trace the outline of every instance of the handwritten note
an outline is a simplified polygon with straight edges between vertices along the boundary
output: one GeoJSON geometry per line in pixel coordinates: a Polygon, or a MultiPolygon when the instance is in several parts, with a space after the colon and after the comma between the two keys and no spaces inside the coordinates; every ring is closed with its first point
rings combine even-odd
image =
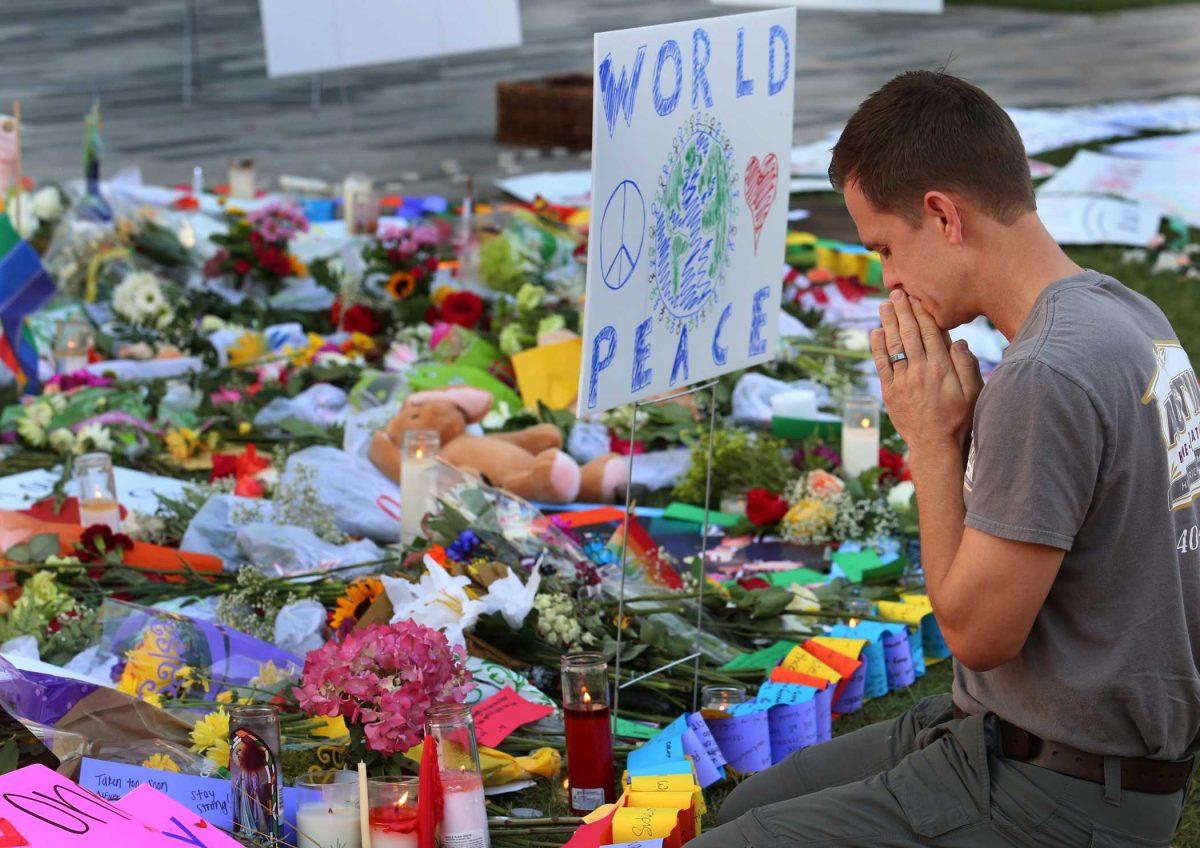
{"type": "Polygon", "coordinates": [[[196,813],[147,784],[143,784],[114,804],[138,819],[161,830],[164,836],[178,841],[183,846],[194,846],[198,848],[242,848],[241,844],[196,813]]]}
{"type": "Polygon", "coordinates": [[[682,813],[677,809],[664,807],[654,808],[642,808],[626,807],[617,810],[612,822],[612,838],[619,842],[627,842],[650,839],[668,839],[678,830],[682,813]]]}
{"type": "Polygon", "coordinates": [[[831,629],[830,635],[836,638],[862,638],[866,643],[863,648],[860,657],[865,666],[864,698],[877,698],[888,694],[887,669],[882,645],[878,640],[878,634],[865,632],[856,627],[837,625],[831,629]]]}
{"type": "Polygon", "coordinates": [[[796,647],[783,659],[782,668],[826,680],[836,685],[841,681],[843,675],[815,656],[801,647],[796,647]]]}
{"type": "Polygon", "coordinates": [[[833,711],[840,714],[852,713],[861,708],[865,681],[865,665],[857,659],[848,656],[825,645],[809,640],[804,643],[804,648],[820,660],[841,674],[842,678],[835,693],[833,711]]]}
{"type": "Polygon", "coordinates": [[[686,843],[695,837],[698,823],[693,794],[686,792],[646,792],[630,791],[626,797],[629,808],[674,808],[682,814],[678,817],[680,841],[686,843]]]}
{"type": "Polygon", "coordinates": [[[779,704],[769,709],[769,723],[771,758],[773,763],[780,762],[797,750],[818,743],[816,708],[816,700],[810,700],[792,704],[779,704]]]}
{"type": "Polygon", "coordinates": [[[616,843],[602,846],[599,848],[663,848],[664,841],[661,837],[660,839],[642,840],[635,842],[616,843]]]}
{"type": "MultiPolygon", "coordinates": [[[[147,784],[221,829],[228,830],[233,827],[230,805],[230,782],[226,780],[158,770],[85,757],[82,761],[80,773],[80,784],[104,798],[115,801],[124,797],[139,786],[147,784]]],[[[299,792],[290,786],[282,789],[285,822],[284,837],[294,839],[293,831],[299,792]]]]}
{"type": "Polygon", "coordinates": [[[0,837],[3,845],[37,848],[61,848],[123,845],[132,848],[178,848],[178,843],[135,816],[42,765],[35,764],[0,776],[0,821],[4,825],[0,837]]]}
{"type": "Polygon", "coordinates": [[[722,670],[757,669],[769,669],[778,665],[796,645],[796,643],[782,640],[770,646],[754,652],[740,655],[725,665],[722,670]]]}
{"type": "Polygon", "coordinates": [[[726,761],[709,727],[700,713],[691,713],[686,716],[686,723],[702,744],[717,767],[725,766],[726,761]]]}
{"type": "Polygon", "coordinates": [[[728,718],[705,719],[730,768],[743,774],[760,771],[771,765],[770,749],[768,705],[755,702],[749,702],[735,706],[728,718]]]}
{"type": "Polygon", "coordinates": [[[478,744],[488,747],[495,747],[522,725],[536,721],[553,713],[553,708],[547,705],[535,704],[523,698],[511,686],[507,686],[496,693],[473,706],[471,710],[475,725],[478,744]]]}

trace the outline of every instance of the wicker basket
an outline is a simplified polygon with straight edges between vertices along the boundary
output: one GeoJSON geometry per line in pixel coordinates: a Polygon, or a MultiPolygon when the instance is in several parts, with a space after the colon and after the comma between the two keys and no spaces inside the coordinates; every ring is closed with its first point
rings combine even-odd
{"type": "Polygon", "coordinates": [[[497,143],[542,147],[564,147],[576,150],[590,149],[591,144],[592,122],[592,78],[587,74],[573,73],[552,76],[537,80],[510,81],[497,83],[497,143]]]}

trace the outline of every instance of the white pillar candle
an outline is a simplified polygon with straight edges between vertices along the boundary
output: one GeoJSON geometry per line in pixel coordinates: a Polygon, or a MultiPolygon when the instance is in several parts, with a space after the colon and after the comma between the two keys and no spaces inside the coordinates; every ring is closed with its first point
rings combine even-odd
{"type": "MultiPolygon", "coordinates": [[[[360,814],[357,806],[350,804],[331,804],[324,802],[300,804],[297,810],[297,824],[298,848],[361,848],[360,814]]],[[[375,846],[384,844],[376,841],[375,846]]]]}
{"type": "Polygon", "coordinates": [[[256,197],[255,176],[255,163],[253,159],[245,159],[231,163],[228,173],[228,196],[233,199],[252,199],[256,197]]]}
{"type": "Polygon", "coordinates": [[[401,500],[401,542],[408,545],[421,534],[421,521],[427,511],[430,489],[430,473],[435,464],[433,456],[426,458],[406,457],[402,460],[400,488],[401,500]]]}
{"type": "Polygon", "coordinates": [[[843,467],[847,477],[856,477],[865,471],[877,467],[879,456],[880,432],[878,427],[855,426],[844,422],[842,433],[842,447],[841,454],[843,467]]]}
{"type": "Polygon", "coordinates": [[[463,778],[444,778],[443,814],[440,844],[443,848],[489,848],[490,844],[485,798],[482,781],[477,775],[470,775],[463,778]]]}

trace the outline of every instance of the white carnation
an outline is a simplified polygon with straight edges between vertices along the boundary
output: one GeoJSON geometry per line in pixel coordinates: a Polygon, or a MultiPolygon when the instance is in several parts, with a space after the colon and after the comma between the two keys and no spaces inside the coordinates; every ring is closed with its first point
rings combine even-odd
{"type": "Polygon", "coordinates": [[[77,444],[85,449],[111,453],[114,447],[114,442],[108,429],[99,424],[90,424],[82,427],[77,436],[77,444]]]}
{"type": "Polygon", "coordinates": [[[897,512],[906,510],[910,503],[915,490],[914,484],[910,481],[902,481],[894,486],[887,494],[887,502],[890,508],[897,512]]]}
{"type": "Polygon", "coordinates": [[[32,209],[37,218],[43,221],[54,221],[61,217],[64,210],[62,198],[58,189],[52,186],[47,186],[37,191],[32,198],[32,209]]]}
{"type": "Polygon", "coordinates": [[[123,318],[134,324],[163,326],[170,321],[171,311],[155,274],[144,272],[136,272],[128,275],[117,285],[113,292],[112,302],[114,310],[123,318]]]}

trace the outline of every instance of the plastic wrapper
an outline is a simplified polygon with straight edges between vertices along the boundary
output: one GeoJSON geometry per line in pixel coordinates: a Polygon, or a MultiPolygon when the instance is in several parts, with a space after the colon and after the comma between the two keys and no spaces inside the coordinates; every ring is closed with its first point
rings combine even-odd
{"type": "Polygon", "coordinates": [[[280,648],[301,657],[325,644],[323,633],[327,618],[326,610],[320,602],[310,599],[303,599],[286,605],[277,613],[274,625],[274,643],[280,648]]]}
{"type": "Polygon", "coordinates": [[[831,401],[830,393],[827,387],[810,380],[800,380],[789,383],[757,373],[747,373],[738,380],[732,394],[732,409],[731,420],[738,423],[764,424],[772,419],[771,398],[781,392],[796,389],[810,390],[814,392],[817,406],[828,406],[831,401]]]}
{"type": "Polygon", "coordinates": [[[348,412],[348,397],[345,391],[327,383],[317,383],[292,398],[280,397],[273,399],[255,415],[254,424],[259,427],[269,427],[287,420],[298,420],[326,429],[344,422],[348,412]]]}
{"type": "Polygon", "coordinates": [[[275,677],[280,673],[297,678],[303,662],[300,657],[229,627],[151,608],[106,599],[100,610],[101,635],[98,646],[101,652],[121,657],[121,662],[113,669],[114,685],[123,690],[136,692],[140,697],[185,693],[189,696],[213,700],[223,690],[240,686],[266,687],[260,680],[267,676],[275,677]]]}
{"type": "Polygon", "coordinates": [[[383,543],[397,542],[399,537],[399,486],[380,472],[365,456],[353,451],[344,451],[328,446],[313,446],[289,456],[281,481],[285,485],[296,473],[296,466],[303,465],[309,471],[312,484],[332,514],[339,530],[352,536],[364,537],[383,543]]]}

